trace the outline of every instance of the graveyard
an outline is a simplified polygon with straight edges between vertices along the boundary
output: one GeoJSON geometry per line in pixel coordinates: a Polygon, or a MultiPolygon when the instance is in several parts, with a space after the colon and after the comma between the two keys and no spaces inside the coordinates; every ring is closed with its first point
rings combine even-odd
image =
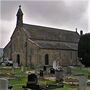
{"type": "MultiPolygon", "coordinates": [[[[30,74],[35,74],[37,78],[34,85],[36,85],[33,87],[37,86],[41,86],[39,87],[42,88],[37,90],[84,90],[84,89],[81,88],[86,88],[85,90],[89,90],[90,88],[90,75],[89,77],[90,72],[88,72],[88,69],[90,68],[81,67],[83,68],[79,67],[72,67],[66,68],[68,67],[63,67],[63,75],[62,77],[62,73],[60,73],[56,75],[55,76],[55,72],[53,71],[47,71],[32,69],[28,67],[24,67],[23,69],[20,67],[15,68],[7,66],[3,67],[4,66],[0,66],[0,78],[5,78],[8,82],[8,87],[12,86],[13,90],[27,90],[25,89],[24,88],[30,85],[30,83],[31,83],[32,86],[32,82],[34,81],[30,82],[29,81],[33,78],[27,76],[30,74]],[[89,82],[86,81],[89,80],[89,82]]],[[[12,90],[11,88],[10,90],[12,90]]]]}

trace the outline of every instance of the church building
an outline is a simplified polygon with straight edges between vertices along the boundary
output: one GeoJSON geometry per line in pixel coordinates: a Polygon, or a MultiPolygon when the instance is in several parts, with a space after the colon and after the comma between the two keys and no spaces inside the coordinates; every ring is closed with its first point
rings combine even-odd
{"type": "Polygon", "coordinates": [[[23,23],[23,13],[21,9],[21,7],[20,5],[17,13],[17,15],[16,13],[17,19],[16,26],[14,31],[10,39],[10,42],[5,46],[4,51],[4,57],[7,58],[14,60],[12,61],[18,63],[18,65],[33,66],[52,66],[54,61],[58,61],[60,65],[64,66],[73,65],[77,65],[78,61],[77,59],[78,55],[78,43],[80,35],[79,35],[77,31],[70,31],[62,29],[53,28],[51,27],[47,27],[35,25],[27,24],[23,23]]]}

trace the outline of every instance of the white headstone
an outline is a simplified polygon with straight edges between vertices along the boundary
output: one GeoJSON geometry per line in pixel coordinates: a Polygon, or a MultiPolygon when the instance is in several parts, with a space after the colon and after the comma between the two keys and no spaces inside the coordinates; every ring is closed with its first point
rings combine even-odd
{"type": "Polygon", "coordinates": [[[53,67],[56,71],[57,66],[56,61],[53,61],[53,67]]]}
{"type": "Polygon", "coordinates": [[[3,78],[0,78],[0,90],[8,90],[8,80],[3,78]]]}

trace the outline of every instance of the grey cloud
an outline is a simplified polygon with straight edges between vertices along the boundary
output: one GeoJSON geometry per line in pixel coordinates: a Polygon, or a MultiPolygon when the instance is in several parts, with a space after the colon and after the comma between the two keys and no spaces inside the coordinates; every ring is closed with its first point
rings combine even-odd
{"type": "MultiPolygon", "coordinates": [[[[1,1],[1,20],[4,21],[8,21],[6,22],[10,23],[10,21],[17,22],[15,21],[16,19],[16,15],[18,8],[19,5],[22,5],[22,10],[24,14],[24,20],[25,24],[28,20],[29,23],[35,22],[37,22],[32,24],[36,24],[36,23],[40,25],[56,27],[61,28],[73,30],[74,29],[77,27],[78,28],[84,30],[84,32],[90,32],[88,28],[89,24],[88,26],[88,19],[87,15],[88,13],[87,9],[89,4],[88,3],[89,0],[69,0],[72,2],[68,2],[66,3],[67,0],[63,0],[45,1],[37,0],[39,1],[21,1],[23,0],[15,1],[17,0],[12,1],[8,1],[4,0],[5,1],[1,1]]],[[[4,29],[2,28],[0,29],[3,30],[2,34],[2,38],[9,38],[6,40],[8,41],[10,36],[6,34],[7,31],[4,29]],[[5,30],[5,32],[3,31],[5,30]],[[5,36],[7,37],[4,36],[7,35],[5,36]]],[[[11,26],[11,30],[13,26],[9,24],[9,28],[7,27],[6,29],[8,28],[8,29],[8,33],[12,34],[9,32],[11,32],[10,28],[11,26]]],[[[4,28],[5,26],[3,22],[4,28]]],[[[6,41],[4,42],[3,43],[7,42],[6,41]]],[[[12,32],[14,29],[13,27],[13,29],[12,32]]],[[[1,31],[0,32],[1,34],[1,31]]]]}

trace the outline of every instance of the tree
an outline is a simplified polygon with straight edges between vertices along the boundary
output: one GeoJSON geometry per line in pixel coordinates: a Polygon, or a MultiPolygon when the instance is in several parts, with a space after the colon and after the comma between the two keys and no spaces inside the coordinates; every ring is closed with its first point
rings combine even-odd
{"type": "Polygon", "coordinates": [[[78,45],[78,55],[80,62],[86,66],[86,67],[90,67],[90,33],[84,35],[83,34],[80,38],[78,45]]]}

